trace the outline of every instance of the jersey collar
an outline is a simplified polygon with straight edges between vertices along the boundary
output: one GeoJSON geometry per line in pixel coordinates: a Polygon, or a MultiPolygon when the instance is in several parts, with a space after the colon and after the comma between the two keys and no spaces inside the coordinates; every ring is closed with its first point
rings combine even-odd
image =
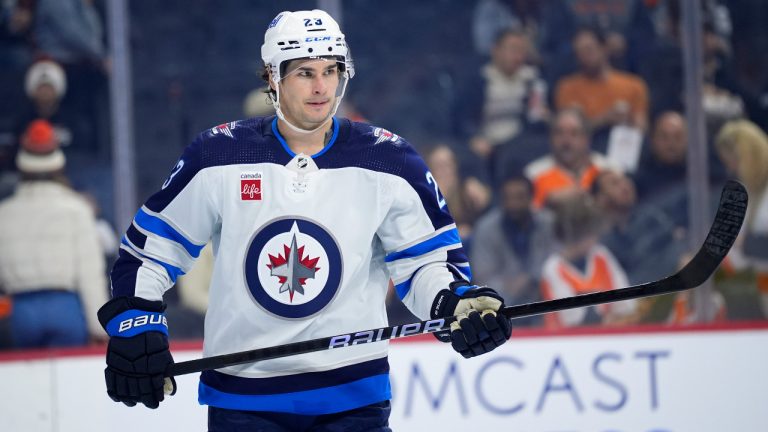
{"type": "MultiPolygon", "coordinates": [[[[327,152],[336,142],[339,134],[339,123],[335,116],[332,119],[332,126],[333,130],[332,135],[328,143],[318,152],[312,155],[311,158],[316,158],[327,152]]],[[[280,133],[277,124],[278,119],[276,116],[271,123],[272,132],[279,142],[285,151],[289,154],[291,158],[295,157],[296,155],[290,148],[284,138],[280,133]]]]}

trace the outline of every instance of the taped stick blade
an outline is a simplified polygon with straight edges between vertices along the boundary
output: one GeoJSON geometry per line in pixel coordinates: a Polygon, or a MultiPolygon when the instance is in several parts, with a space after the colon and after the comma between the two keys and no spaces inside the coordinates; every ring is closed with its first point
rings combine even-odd
{"type": "Polygon", "coordinates": [[[748,194],[743,185],[737,181],[729,180],[723,188],[717,212],[712,225],[703,245],[691,262],[687,264],[679,274],[680,283],[687,288],[697,287],[706,281],[717,268],[726,256],[733,245],[744,221],[748,203],[748,194]]]}
{"type": "Polygon", "coordinates": [[[732,180],[727,182],[723,189],[717,213],[712,226],[704,244],[705,250],[714,257],[724,258],[730,249],[738,235],[745,217],[748,201],[748,195],[746,190],[743,185],[738,182],[732,180]]]}

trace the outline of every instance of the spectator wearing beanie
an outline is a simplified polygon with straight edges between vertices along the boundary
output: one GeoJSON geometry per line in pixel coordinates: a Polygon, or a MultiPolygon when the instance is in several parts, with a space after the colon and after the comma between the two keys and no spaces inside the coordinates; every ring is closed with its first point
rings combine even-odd
{"type": "MultiPolygon", "coordinates": [[[[15,170],[14,161],[20,142],[21,136],[29,123],[34,119],[43,118],[55,124],[60,122],[59,106],[61,100],[66,92],[66,77],[62,68],[52,61],[43,60],[37,62],[30,66],[26,73],[24,83],[24,89],[28,99],[20,104],[13,103],[13,109],[10,115],[14,116],[12,125],[14,138],[11,145],[0,145],[0,173],[15,170]]],[[[68,145],[69,138],[64,143],[60,138],[59,142],[64,146],[68,145]]]]}
{"type": "Polygon", "coordinates": [[[94,153],[96,136],[95,125],[85,117],[78,107],[72,104],[70,100],[72,96],[70,78],[62,66],[54,61],[45,59],[37,61],[29,67],[25,77],[24,88],[27,99],[19,109],[13,124],[13,131],[17,148],[21,146],[21,139],[26,129],[34,120],[39,119],[45,120],[51,124],[58,144],[62,148],[71,156],[73,152],[77,153],[88,154],[94,153]]]}
{"type": "Polygon", "coordinates": [[[0,287],[11,296],[13,305],[10,318],[13,343],[18,348],[70,346],[84,345],[91,338],[102,339],[103,333],[96,319],[96,310],[107,298],[104,258],[99,244],[92,210],[80,196],[68,186],[64,176],[65,156],[59,147],[52,126],[46,120],[34,120],[25,130],[16,160],[21,179],[14,194],[0,203],[0,287]]]}

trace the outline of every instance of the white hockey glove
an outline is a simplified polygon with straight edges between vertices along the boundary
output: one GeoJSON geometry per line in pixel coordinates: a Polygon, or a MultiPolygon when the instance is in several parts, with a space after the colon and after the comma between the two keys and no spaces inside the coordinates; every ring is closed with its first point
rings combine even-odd
{"type": "Polygon", "coordinates": [[[457,316],[457,320],[451,324],[450,332],[446,331],[433,333],[437,339],[443,342],[451,342],[454,349],[466,358],[472,357],[486,353],[505,343],[511,335],[512,326],[510,320],[504,316],[496,313],[500,309],[505,306],[502,297],[491,288],[472,285],[468,285],[467,281],[456,281],[450,284],[450,288],[440,291],[433,302],[431,313],[432,319],[453,316],[457,316]]]}

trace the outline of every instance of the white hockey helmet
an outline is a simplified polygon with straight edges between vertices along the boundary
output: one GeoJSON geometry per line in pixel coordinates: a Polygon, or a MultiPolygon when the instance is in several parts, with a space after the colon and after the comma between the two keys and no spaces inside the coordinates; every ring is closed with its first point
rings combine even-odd
{"type": "Polygon", "coordinates": [[[354,75],[354,69],[350,53],[343,34],[340,29],[338,24],[327,12],[316,9],[311,11],[281,12],[271,21],[265,34],[265,39],[261,49],[261,54],[264,64],[270,68],[272,73],[272,78],[277,84],[280,80],[284,71],[280,68],[284,62],[296,59],[307,58],[317,58],[330,56],[337,57],[349,78],[354,75]]]}
{"type": "Polygon", "coordinates": [[[275,84],[276,90],[274,94],[270,94],[278,116],[295,130],[302,132],[313,132],[296,127],[286,120],[280,108],[279,97],[279,83],[285,76],[285,66],[289,60],[302,59],[334,60],[338,63],[341,74],[341,78],[337,92],[336,103],[328,118],[334,116],[345,91],[348,80],[354,76],[354,66],[348,46],[338,24],[327,12],[316,9],[311,11],[281,12],[270,23],[265,34],[265,39],[261,49],[262,59],[265,65],[270,71],[271,79],[275,84]]]}

